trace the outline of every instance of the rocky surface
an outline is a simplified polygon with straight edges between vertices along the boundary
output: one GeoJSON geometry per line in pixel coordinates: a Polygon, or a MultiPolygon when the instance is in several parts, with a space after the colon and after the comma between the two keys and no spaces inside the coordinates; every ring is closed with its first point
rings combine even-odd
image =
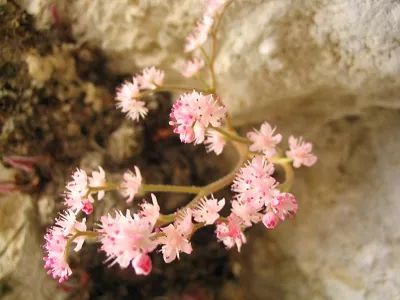
{"type": "MultiPolygon", "coordinates": [[[[276,124],[283,133],[302,134],[315,143],[319,162],[313,169],[298,170],[294,191],[301,204],[299,214],[295,220],[282,225],[274,232],[266,232],[260,228],[249,231],[249,242],[240,255],[232,254],[232,264],[241,284],[227,284],[222,295],[227,299],[400,299],[399,277],[400,257],[399,211],[400,123],[400,3],[395,0],[315,0],[307,1],[273,0],[243,0],[234,5],[225,16],[217,62],[220,90],[239,125],[254,124],[265,119],[276,124]]],[[[114,72],[129,73],[141,67],[154,64],[167,69],[170,80],[177,78],[169,66],[180,57],[182,41],[199,12],[199,1],[187,0],[162,1],[151,0],[131,1],[83,1],[66,2],[56,1],[61,18],[71,21],[73,34],[79,43],[89,42],[102,48],[108,59],[108,68],[114,72]]],[[[49,6],[53,1],[40,0],[28,1],[20,0],[35,17],[39,28],[46,28],[55,21],[49,6]]]]}
{"type": "MultiPolygon", "coordinates": [[[[54,299],[58,300],[65,299],[66,293],[59,289],[54,281],[50,280],[43,267],[43,258],[41,249],[42,237],[42,232],[38,223],[38,216],[35,207],[33,197],[19,192],[14,192],[0,198],[0,293],[1,299],[9,300],[26,299],[54,299]]],[[[0,180],[13,180],[14,174],[0,164],[0,180]]]]}

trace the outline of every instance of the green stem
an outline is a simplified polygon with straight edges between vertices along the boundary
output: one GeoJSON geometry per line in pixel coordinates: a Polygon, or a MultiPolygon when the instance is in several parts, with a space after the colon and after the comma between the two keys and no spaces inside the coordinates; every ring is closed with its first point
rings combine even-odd
{"type": "Polygon", "coordinates": [[[201,199],[202,198],[211,194],[225,187],[231,183],[234,179],[237,173],[247,158],[247,147],[245,148],[240,144],[235,144],[240,156],[239,160],[232,171],[218,180],[209,184],[203,188],[203,190],[197,194],[193,200],[186,207],[192,207],[196,206],[201,199]]]}
{"type": "Polygon", "coordinates": [[[251,143],[248,139],[244,138],[233,132],[222,129],[224,128],[216,127],[210,127],[214,130],[220,133],[226,137],[230,140],[238,142],[244,144],[251,144],[251,143]]]}
{"type": "Polygon", "coordinates": [[[212,56],[211,59],[203,47],[201,47],[199,48],[202,54],[203,55],[210,73],[211,81],[211,87],[209,90],[210,93],[215,93],[216,87],[216,78],[213,66],[213,60],[212,56]]]}
{"type": "Polygon", "coordinates": [[[97,238],[100,234],[100,233],[93,231],[76,231],[76,233],[69,238],[68,238],[64,252],[65,259],[67,260],[68,254],[71,247],[72,242],[77,238],[81,236],[85,236],[89,238],[97,238]]]}
{"type": "Polygon", "coordinates": [[[101,191],[109,191],[116,190],[120,188],[120,184],[114,183],[106,183],[105,185],[96,187],[89,186],[88,188],[89,190],[89,194],[91,193],[95,193],[101,191]]]}
{"type": "MultiPolygon", "coordinates": [[[[200,192],[184,207],[187,208],[191,208],[196,207],[203,197],[207,196],[222,189],[230,184],[234,179],[237,173],[243,164],[246,160],[248,155],[248,149],[243,144],[234,142],[234,146],[235,146],[239,154],[239,159],[233,170],[226,175],[216,181],[204,186],[200,192]]],[[[175,219],[175,214],[171,214],[167,215],[164,215],[166,222],[160,222],[160,226],[171,222],[175,219]]]]}
{"type": "Polygon", "coordinates": [[[180,193],[184,193],[195,194],[199,193],[202,189],[202,187],[192,186],[184,186],[174,185],[154,184],[143,184],[141,187],[142,191],[147,192],[163,192],[180,193]]]}
{"type": "Polygon", "coordinates": [[[284,169],[285,175],[285,181],[279,185],[279,189],[283,192],[288,192],[291,188],[293,184],[294,180],[294,171],[292,166],[291,163],[292,160],[288,158],[279,158],[277,159],[272,159],[272,163],[278,164],[284,169]]]}
{"type": "Polygon", "coordinates": [[[217,43],[218,39],[217,38],[217,34],[224,14],[227,8],[233,1],[234,0],[230,0],[232,1],[227,2],[223,8],[216,22],[216,24],[211,32],[212,45],[211,48],[211,57],[209,60],[209,65],[212,82],[212,89],[215,91],[217,88],[217,80],[215,74],[215,70],[214,66],[216,57],[217,43]]]}
{"type": "MultiPolygon", "coordinates": [[[[152,91],[157,92],[161,92],[182,91],[191,91],[195,89],[191,87],[176,86],[172,85],[163,85],[161,86],[156,86],[158,87],[154,90],[152,91]]],[[[201,92],[206,93],[208,92],[208,89],[200,89],[198,88],[194,90],[196,90],[201,92]]]]}

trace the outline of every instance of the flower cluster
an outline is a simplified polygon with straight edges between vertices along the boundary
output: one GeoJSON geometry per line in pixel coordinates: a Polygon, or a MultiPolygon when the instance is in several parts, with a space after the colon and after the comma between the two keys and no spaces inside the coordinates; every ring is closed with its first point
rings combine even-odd
{"type": "Polygon", "coordinates": [[[217,102],[212,95],[204,95],[201,93],[194,91],[193,92],[184,94],[174,103],[170,116],[170,125],[174,127],[174,132],[180,135],[181,142],[188,143],[194,142],[194,144],[200,144],[204,142],[207,128],[210,126],[216,127],[220,127],[226,112],[226,109],[217,102]]]}
{"type": "MultiPolygon", "coordinates": [[[[84,213],[89,214],[92,212],[93,208],[92,204],[94,201],[89,189],[89,182],[97,186],[102,184],[105,180],[105,175],[104,171],[100,167],[99,172],[94,171],[91,178],[87,174],[84,170],[78,169],[72,174],[72,180],[66,184],[66,190],[64,194],[65,198],[65,205],[69,208],[76,213],[82,210],[84,213]]],[[[99,201],[102,198],[103,194],[101,191],[98,196],[99,201]]]]}
{"type": "Polygon", "coordinates": [[[122,112],[126,114],[128,118],[137,121],[141,118],[143,118],[148,114],[148,109],[144,101],[140,100],[145,94],[145,91],[150,90],[155,90],[156,88],[161,86],[164,80],[164,72],[154,67],[150,67],[143,70],[141,74],[134,76],[131,81],[127,81],[122,84],[117,90],[116,96],[117,104],[117,108],[121,109],[122,112]]]}
{"type": "MultiPolygon", "coordinates": [[[[75,213],[71,210],[68,210],[61,213],[57,219],[55,225],[48,229],[45,238],[44,250],[45,254],[44,258],[45,264],[45,268],[48,272],[50,274],[61,283],[67,279],[73,273],[69,265],[68,266],[66,248],[68,239],[79,231],[86,231],[86,219],[77,222],[75,213]]],[[[85,239],[82,235],[81,237],[76,237],[72,240],[76,245],[74,250],[79,251],[82,247],[85,239]]]]}
{"type": "MultiPolygon", "coordinates": [[[[277,128],[265,122],[257,129],[253,129],[242,137],[236,129],[218,93],[213,66],[217,38],[216,31],[224,10],[234,0],[204,0],[205,7],[203,16],[186,40],[185,51],[193,54],[193,58],[185,62],[181,69],[183,77],[196,76],[206,88],[201,90],[173,86],[178,90],[187,91],[178,97],[172,106],[169,122],[182,143],[205,144],[206,151],[219,155],[229,146],[237,150],[238,164],[234,170],[216,181],[201,187],[146,184],[137,165],[123,174],[120,182],[107,182],[105,171],[100,167],[89,175],[82,169],[75,170],[70,181],[66,185],[64,202],[67,209],[59,214],[53,226],[49,228],[45,236],[44,253],[45,267],[52,276],[62,282],[71,276],[72,270],[66,260],[71,246],[78,252],[87,238],[94,239],[105,254],[109,265],[117,265],[122,268],[132,267],[138,275],[149,275],[152,269],[152,257],[157,252],[161,253],[166,264],[178,259],[183,254],[191,254],[193,250],[191,240],[196,231],[206,226],[215,226],[215,238],[228,248],[236,247],[239,252],[246,241],[245,230],[261,221],[267,229],[273,229],[281,222],[295,215],[298,209],[297,199],[289,191],[294,179],[294,168],[314,165],[318,159],[312,152],[312,144],[293,136],[288,139],[289,150],[281,149],[282,135],[276,132],[277,128]],[[148,192],[171,192],[196,194],[190,203],[170,215],[163,215],[155,194],[151,193],[151,202],[144,201],[135,212],[129,208],[134,199],[148,192]],[[86,219],[81,217],[82,213],[89,215],[96,209],[96,202],[106,197],[106,191],[118,191],[125,199],[126,211],[116,210],[100,217],[89,230],[86,225],[86,219]],[[233,196],[230,201],[214,197],[214,193],[230,185],[233,196]],[[213,36],[210,56],[206,55],[205,44],[209,36],[213,36]],[[198,72],[206,65],[210,76],[203,80],[198,72]],[[285,172],[284,182],[278,182],[277,169],[285,172]],[[199,52],[204,55],[204,60],[194,55],[199,52]]],[[[151,66],[118,87],[116,95],[117,105],[132,121],[144,118],[148,112],[144,99],[155,92],[169,90],[164,83],[164,72],[151,66]]]]}
{"type": "Polygon", "coordinates": [[[204,60],[200,58],[195,57],[195,58],[186,61],[182,63],[182,64],[180,67],[181,70],[180,71],[183,76],[187,78],[193,77],[195,75],[204,67],[204,60]]]}

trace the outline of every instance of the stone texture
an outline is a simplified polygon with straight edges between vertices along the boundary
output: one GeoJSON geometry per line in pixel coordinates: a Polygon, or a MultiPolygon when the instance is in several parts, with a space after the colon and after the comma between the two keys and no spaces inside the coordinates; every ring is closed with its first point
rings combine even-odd
{"type": "MultiPolygon", "coordinates": [[[[8,300],[31,299],[53,299],[60,300],[65,298],[66,294],[56,288],[56,284],[46,273],[43,266],[43,259],[41,247],[42,239],[42,234],[36,221],[32,199],[29,195],[15,192],[5,196],[0,197],[0,269],[1,299],[8,300]]],[[[12,172],[4,168],[0,163],[0,180],[11,180],[13,176],[12,172]]]]}
{"type": "MultiPolygon", "coordinates": [[[[272,232],[256,229],[249,232],[249,242],[240,256],[233,255],[234,264],[241,284],[237,286],[227,285],[226,290],[241,289],[234,295],[243,295],[243,290],[248,290],[252,299],[399,299],[400,236],[399,232],[400,190],[398,182],[400,159],[400,78],[400,3],[396,0],[309,0],[305,1],[275,0],[243,0],[234,5],[226,15],[217,62],[219,88],[236,120],[236,124],[253,124],[265,119],[276,124],[283,133],[302,134],[315,143],[319,161],[315,168],[298,170],[294,191],[301,204],[298,217],[272,232]]],[[[192,0],[160,1],[76,1],[66,8],[65,1],[57,2],[66,19],[73,20],[73,30],[79,42],[91,42],[103,48],[108,55],[110,69],[116,72],[130,72],[147,65],[158,65],[167,69],[181,54],[182,36],[188,32],[198,12],[198,1],[192,0]]],[[[28,9],[38,16],[38,24],[43,27],[50,22],[46,8],[48,0],[29,1],[28,9]]],[[[177,78],[170,70],[168,74],[170,80],[177,78]]]]}

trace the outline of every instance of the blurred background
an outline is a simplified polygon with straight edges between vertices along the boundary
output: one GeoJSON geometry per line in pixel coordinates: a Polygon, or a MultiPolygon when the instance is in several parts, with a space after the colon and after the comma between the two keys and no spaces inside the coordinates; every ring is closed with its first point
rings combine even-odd
{"type": "MultiPolygon", "coordinates": [[[[229,150],[221,157],[206,155],[203,147],[184,146],[168,130],[168,114],[174,94],[161,93],[151,100],[151,113],[144,122],[134,124],[116,110],[113,95],[116,86],[143,67],[154,65],[165,70],[167,83],[181,83],[181,77],[174,67],[182,56],[184,39],[201,13],[202,0],[0,0],[0,299],[200,299],[400,299],[400,41],[400,4],[398,0],[237,0],[224,15],[216,64],[220,93],[240,130],[251,128],[264,120],[277,125],[279,133],[301,135],[314,144],[319,161],[313,168],[297,170],[293,191],[301,205],[296,217],[271,232],[259,225],[248,231],[248,241],[240,254],[226,250],[212,238],[214,232],[205,230],[194,237],[194,254],[168,265],[163,264],[156,255],[154,273],[147,278],[137,277],[132,270],[108,269],[103,263],[104,257],[89,244],[80,256],[71,257],[77,275],[61,287],[44,272],[42,258],[43,234],[62,205],[62,192],[70,174],[78,166],[89,170],[101,164],[112,177],[134,164],[139,165],[148,181],[181,184],[204,184],[224,174],[235,161],[229,150]]],[[[124,202],[115,193],[95,209],[98,215],[114,207],[123,208],[124,202]]],[[[162,196],[163,210],[170,211],[189,200],[184,196],[162,196]]]]}

